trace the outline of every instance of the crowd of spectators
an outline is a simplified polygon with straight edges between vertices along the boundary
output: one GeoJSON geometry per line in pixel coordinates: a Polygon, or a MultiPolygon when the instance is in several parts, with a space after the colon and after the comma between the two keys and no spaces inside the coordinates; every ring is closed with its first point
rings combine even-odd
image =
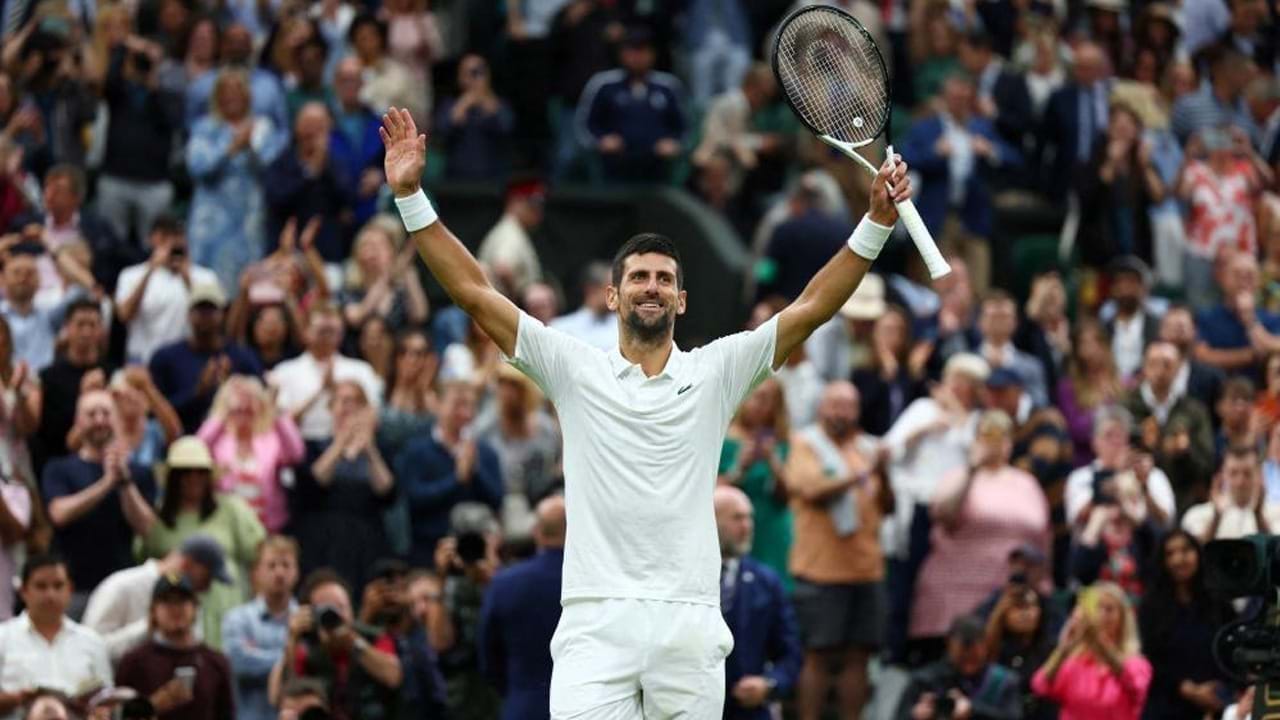
{"type": "MultiPolygon", "coordinates": [[[[265,0],[5,0],[0,18],[0,718],[429,719],[545,718],[567,524],[556,410],[459,309],[431,300],[383,179],[379,113],[403,106],[432,134],[427,186],[469,182],[503,190],[502,219],[475,243],[493,282],[536,319],[608,352],[617,345],[617,322],[606,306],[610,257],[555,278],[539,252],[548,197],[576,184],[669,186],[697,200],[751,255],[747,302],[709,297],[752,328],[769,319],[844,243],[866,203],[867,176],[798,128],[768,69],[770,37],[792,0],[265,0]]],[[[1240,612],[1205,585],[1204,543],[1280,528],[1280,9],[1261,0],[826,0],[856,15],[876,37],[892,69],[896,146],[914,171],[919,210],[951,261],[952,275],[929,284],[912,251],[889,251],[842,310],[744,401],[727,432],[714,504],[723,555],[722,612],[736,645],[726,664],[726,718],[951,718],[1244,718],[1251,696],[1211,660],[1213,634],[1240,612]],[[1021,277],[1009,258],[1033,240],[1010,235],[1011,216],[1047,218],[1056,260],[1021,277]]]]}

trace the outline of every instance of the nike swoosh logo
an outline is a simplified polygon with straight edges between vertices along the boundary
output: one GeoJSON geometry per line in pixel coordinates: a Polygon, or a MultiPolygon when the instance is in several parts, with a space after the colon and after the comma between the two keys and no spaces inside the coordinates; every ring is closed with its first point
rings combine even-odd
{"type": "Polygon", "coordinates": [[[691,389],[693,387],[692,383],[681,388],[677,391],[677,395],[680,395],[691,389]]]}

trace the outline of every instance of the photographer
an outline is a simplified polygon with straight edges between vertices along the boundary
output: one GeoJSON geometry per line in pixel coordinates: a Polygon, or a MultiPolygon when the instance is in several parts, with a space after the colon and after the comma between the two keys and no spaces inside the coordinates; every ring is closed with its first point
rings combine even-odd
{"type": "Polygon", "coordinates": [[[413,616],[409,590],[408,567],[404,562],[394,559],[379,560],[373,569],[373,578],[364,590],[360,612],[360,621],[369,627],[384,631],[393,638],[402,667],[404,680],[399,693],[399,707],[403,715],[412,709],[414,719],[442,717],[445,703],[445,687],[434,648],[429,643],[425,629],[413,616]]]}
{"type": "Polygon", "coordinates": [[[916,671],[901,699],[896,716],[897,720],[1018,720],[1023,716],[1019,674],[989,660],[985,625],[976,616],[961,616],[952,622],[946,640],[946,657],[916,671]]]}
{"type": "Polygon", "coordinates": [[[1126,472],[1113,475],[1099,474],[1097,487],[1085,527],[1074,541],[1069,555],[1069,569],[1072,577],[1082,584],[1090,584],[1098,580],[1114,582],[1135,597],[1141,595],[1145,579],[1149,576],[1146,566],[1150,559],[1159,531],[1147,513],[1147,505],[1135,473],[1126,472]]]}
{"type": "Polygon", "coordinates": [[[500,541],[499,525],[488,507],[477,503],[462,503],[450,514],[452,534],[440,541],[437,547],[435,565],[440,583],[447,620],[432,630],[434,643],[440,652],[440,664],[447,683],[448,705],[452,716],[462,719],[489,720],[500,715],[500,698],[481,671],[479,661],[479,633],[484,595],[498,567],[497,548],[500,541]]]}
{"type": "Polygon", "coordinates": [[[269,696],[275,705],[279,706],[283,686],[294,677],[314,678],[322,682],[331,699],[333,716],[339,720],[382,720],[396,717],[398,692],[403,682],[402,666],[396,652],[395,643],[390,634],[354,622],[349,590],[344,580],[332,570],[323,568],[312,572],[304,582],[303,603],[290,618],[288,638],[283,657],[273,670],[269,682],[269,696]]]}

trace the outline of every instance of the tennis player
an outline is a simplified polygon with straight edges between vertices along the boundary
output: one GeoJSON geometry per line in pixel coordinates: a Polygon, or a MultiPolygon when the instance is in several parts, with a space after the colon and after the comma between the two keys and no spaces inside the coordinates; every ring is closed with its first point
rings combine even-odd
{"type": "Polygon", "coordinates": [[[842,249],[818,272],[797,300],[756,330],[734,334],[687,353],[673,343],[674,321],[686,310],[687,295],[678,252],[670,239],[652,233],[632,236],[615,255],[606,303],[619,319],[619,347],[607,353],[547,327],[523,312],[490,285],[477,261],[440,220],[419,186],[426,159],[426,142],[407,111],[392,108],[383,118],[386,175],[402,217],[425,263],[453,300],[497,343],[505,359],[533,379],[555,405],[563,428],[567,529],[562,591],[563,613],[550,647],[554,662],[549,713],[555,720],[720,719],[724,698],[724,661],[734,643],[720,613],[720,553],[712,499],[724,434],[740,401],[849,298],[880,251],[898,215],[892,201],[910,196],[905,164],[885,164],[873,181],[869,211],[842,249]]]}

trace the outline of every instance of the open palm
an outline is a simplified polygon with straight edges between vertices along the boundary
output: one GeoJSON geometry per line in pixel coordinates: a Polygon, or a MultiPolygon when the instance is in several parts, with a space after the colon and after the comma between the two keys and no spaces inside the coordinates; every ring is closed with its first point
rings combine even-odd
{"type": "Polygon", "coordinates": [[[378,129],[385,148],[384,168],[387,181],[397,197],[404,197],[412,194],[420,188],[420,180],[426,163],[426,136],[418,133],[415,122],[408,111],[392,107],[383,117],[383,126],[378,129]]]}

